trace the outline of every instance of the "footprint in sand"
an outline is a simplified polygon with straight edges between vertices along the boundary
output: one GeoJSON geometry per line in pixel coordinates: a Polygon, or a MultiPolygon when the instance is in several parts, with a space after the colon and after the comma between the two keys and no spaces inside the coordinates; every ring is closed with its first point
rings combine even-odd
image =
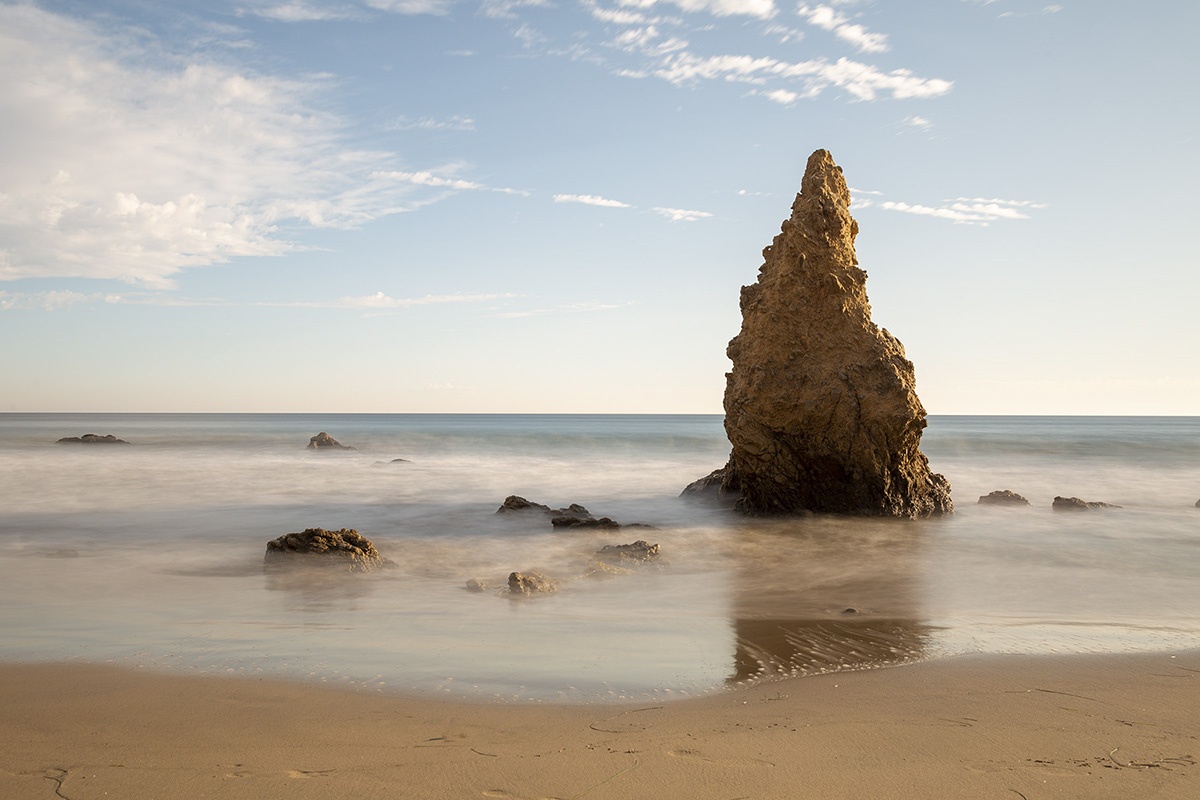
{"type": "Polygon", "coordinates": [[[336,772],[336,769],[330,769],[326,770],[288,770],[287,775],[292,778],[315,778],[324,777],[336,772]]]}

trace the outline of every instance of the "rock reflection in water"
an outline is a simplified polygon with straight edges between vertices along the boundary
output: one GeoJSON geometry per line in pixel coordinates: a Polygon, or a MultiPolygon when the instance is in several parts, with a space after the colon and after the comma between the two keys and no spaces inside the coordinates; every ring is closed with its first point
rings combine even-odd
{"type": "Polygon", "coordinates": [[[367,597],[373,590],[373,583],[370,577],[345,571],[332,570],[319,567],[291,566],[263,572],[267,590],[282,592],[289,596],[288,604],[291,609],[309,612],[355,610],[354,601],[367,597]]]}
{"type": "Polygon", "coordinates": [[[804,519],[747,521],[737,537],[733,614],[736,642],[733,673],[726,682],[736,683],[767,678],[883,666],[915,660],[922,656],[932,629],[921,621],[917,564],[923,528],[933,522],[817,517],[804,519]]]}

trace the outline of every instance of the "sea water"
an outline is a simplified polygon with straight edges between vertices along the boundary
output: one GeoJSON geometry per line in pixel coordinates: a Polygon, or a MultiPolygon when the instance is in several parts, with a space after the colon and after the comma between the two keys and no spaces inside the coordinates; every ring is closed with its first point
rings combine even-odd
{"type": "Polygon", "coordinates": [[[263,675],[502,701],[581,701],[688,696],[777,677],[889,665],[965,652],[1058,653],[1190,649],[1200,645],[1200,418],[932,417],[921,446],[935,470],[950,478],[957,512],[950,517],[916,521],[823,517],[759,521],[679,497],[682,486],[724,464],[729,452],[720,416],[1,414],[0,419],[0,660],[34,661],[73,659],[207,673],[263,675]],[[357,529],[398,566],[376,574],[264,572],[263,557],[268,539],[312,527],[357,529]],[[576,503],[619,522],[653,524],[653,529],[557,531],[542,514],[496,514],[505,497],[515,494],[556,508],[576,503]],[[640,539],[661,545],[659,562],[623,571],[596,572],[593,557],[600,548],[640,539]],[[555,594],[518,598],[505,592],[508,573],[532,569],[559,581],[555,594]],[[1122,506],[1074,514],[1051,509],[1056,494],[1122,506]],[[977,505],[978,496],[1008,488],[1030,499],[1027,508],[977,505]],[[130,445],[56,445],[59,437],[113,433],[130,445]],[[322,430],[356,450],[307,450],[309,438],[322,430]],[[493,587],[474,594],[465,587],[471,578],[493,587]]]}

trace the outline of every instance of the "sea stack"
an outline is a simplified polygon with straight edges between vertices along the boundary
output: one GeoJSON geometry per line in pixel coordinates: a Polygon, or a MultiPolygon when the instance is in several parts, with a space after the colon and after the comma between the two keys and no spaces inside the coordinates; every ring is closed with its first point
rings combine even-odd
{"type": "Polygon", "coordinates": [[[944,476],[932,473],[919,445],[926,413],[915,392],[914,369],[898,339],[872,322],[865,286],[867,275],[858,265],[853,244],[859,227],[849,213],[850,195],[842,171],[826,150],[811,154],[791,215],[764,254],[757,282],[741,289],[742,328],[726,350],[733,363],[724,396],[725,426],[733,451],[722,482],[726,491],[737,490],[737,508],[748,514],[785,514],[803,511],[916,518],[951,512],[950,485],[944,476]]]}

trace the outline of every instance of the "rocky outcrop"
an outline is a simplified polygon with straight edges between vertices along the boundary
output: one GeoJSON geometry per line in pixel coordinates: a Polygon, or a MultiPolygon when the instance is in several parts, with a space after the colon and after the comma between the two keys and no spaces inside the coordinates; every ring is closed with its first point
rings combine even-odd
{"type": "Polygon", "coordinates": [[[299,533],[290,533],[268,542],[264,560],[264,567],[269,570],[301,566],[325,567],[352,572],[368,572],[387,567],[395,566],[394,562],[383,558],[371,542],[353,529],[330,531],[320,528],[311,528],[299,533]]]}
{"type": "Polygon", "coordinates": [[[1108,508],[1123,508],[1120,506],[1097,501],[1091,502],[1085,501],[1075,497],[1068,497],[1056,496],[1053,501],[1052,508],[1056,511],[1081,511],[1096,510],[1108,508]]]}
{"type": "Polygon", "coordinates": [[[595,553],[595,560],[607,563],[647,562],[655,560],[660,556],[661,550],[659,544],[651,544],[644,540],[639,540],[629,544],[617,545],[607,545],[595,553]]]}
{"type": "Polygon", "coordinates": [[[567,516],[583,518],[590,518],[591,514],[585,507],[574,503],[565,508],[553,509],[546,505],[532,502],[520,496],[512,495],[506,498],[497,510],[497,514],[532,512],[540,513],[553,517],[567,516]]]}
{"type": "Polygon", "coordinates": [[[1029,501],[1024,497],[1016,493],[1009,490],[997,490],[985,495],[979,497],[978,504],[991,505],[1016,506],[1026,506],[1030,505],[1029,501]]]}
{"type": "Polygon", "coordinates": [[[548,506],[530,501],[520,496],[513,495],[506,498],[496,513],[505,514],[535,513],[550,517],[551,525],[556,529],[600,529],[611,530],[625,527],[655,530],[653,526],[640,523],[633,523],[624,526],[607,517],[595,518],[584,506],[574,503],[565,508],[553,509],[548,506]]]}
{"type": "Polygon", "coordinates": [[[949,482],[932,471],[919,448],[926,413],[915,392],[914,369],[898,339],[872,323],[863,270],[858,267],[853,244],[859,228],[849,213],[850,196],[843,174],[828,152],[820,149],[810,156],[800,192],[780,233],[765,251],[757,282],[741,290],[742,329],[726,350],[733,363],[725,393],[725,427],[733,448],[721,486],[739,486],[738,509],[751,514],[793,513],[803,511],[907,517],[920,517],[952,511],[949,482]]]}
{"type": "Polygon", "coordinates": [[[547,578],[539,572],[532,571],[528,573],[512,572],[508,579],[509,594],[524,595],[546,594],[556,592],[558,582],[547,578]]]}
{"type": "Polygon", "coordinates": [[[331,450],[355,450],[354,446],[343,445],[325,432],[322,432],[310,438],[310,442],[306,449],[331,450]]]}
{"type": "Polygon", "coordinates": [[[129,442],[118,438],[112,435],[99,435],[89,433],[79,437],[67,437],[61,438],[55,443],[60,444],[129,444],[129,442]]]}

